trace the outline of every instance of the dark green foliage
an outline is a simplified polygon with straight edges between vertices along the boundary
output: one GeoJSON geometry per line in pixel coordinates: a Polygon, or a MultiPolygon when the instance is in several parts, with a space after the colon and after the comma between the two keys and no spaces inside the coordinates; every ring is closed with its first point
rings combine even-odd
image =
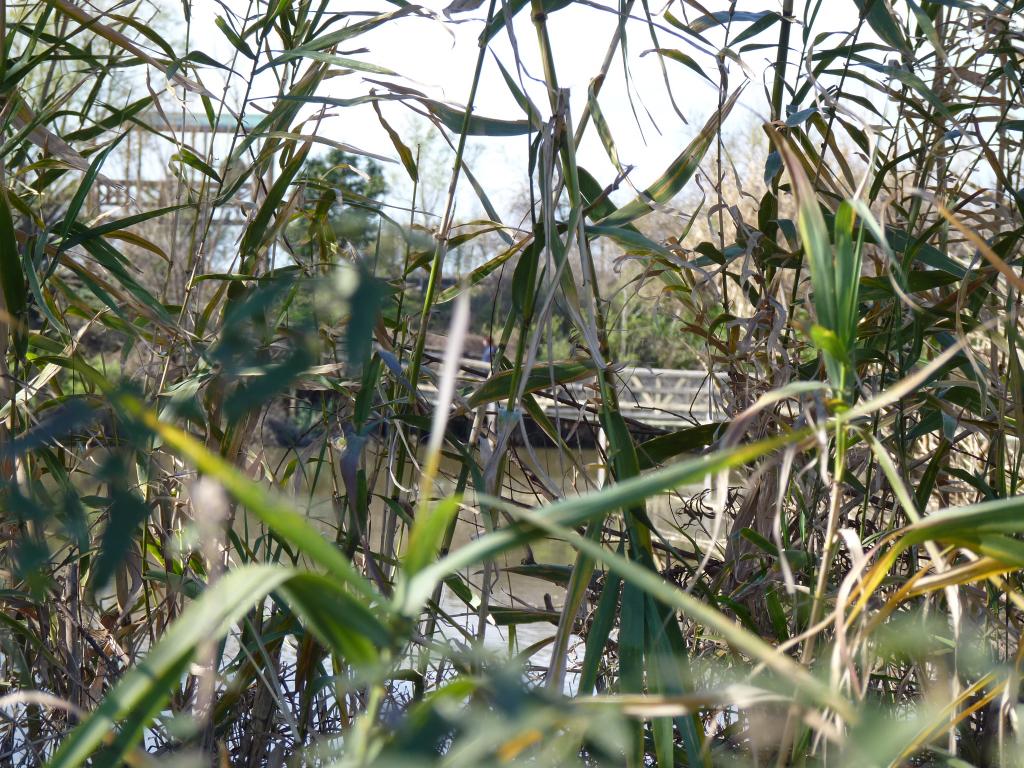
{"type": "MultiPolygon", "coordinates": [[[[309,222],[311,241],[315,229],[329,229],[328,239],[332,239],[342,247],[349,246],[364,254],[375,240],[379,222],[377,212],[382,198],[388,190],[381,165],[376,160],[359,157],[338,149],[333,149],[325,154],[315,156],[304,163],[302,172],[308,209],[315,212],[309,222]]],[[[315,239],[324,237],[318,231],[315,239]]],[[[320,254],[325,258],[332,258],[327,254],[320,254]]]]}

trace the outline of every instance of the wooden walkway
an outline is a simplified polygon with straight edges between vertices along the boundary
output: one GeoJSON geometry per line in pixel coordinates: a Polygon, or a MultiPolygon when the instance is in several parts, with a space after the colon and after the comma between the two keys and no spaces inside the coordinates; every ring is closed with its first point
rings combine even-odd
{"type": "MultiPolygon", "coordinates": [[[[655,431],[668,430],[690,425],[711,423],[723,419],[718,391],[722,378],[700,371],[638,367],[622,367],[614,373],[621,412],[626,419],[655,431]]],[[[534,398],[552,421],[598,423],[599,399],[595,378],[596,370],[583,371],[574,381],[553,387],[541,385],[530,388],[534,398]]],[[[456,415],[469,416],[481,407],[495,413],[504,406],[501,400],[483,405],[475,396],[494,375],[489,364],[474,358],[462,358],[456,388],[459,394],[452,405],[456,415]]],[[[422,368],[417,394],[426,407],[437,405],[437,385],[441,363],[437,353],[428,353],[428,361],[422,368]]],[[[315,392],[335,391],[318,377],[336,375],[343,366],[335,364],[314,367],[292,393],[300,398],[315,392]]],[[[393,357],[389,365],[401,380],[407,371],[393,357]]],[[[545,369],[543,364],[537,364],[534,375],[545,369]]]]}
{"type": "MultiPolygon", "coordinates": [[[[713,376],[701,371],[639,367],[624,367],[615,373],[620,410],[626,418],[655,429],[667,429],[720,420],[722,416],[717,394],[719,383],[713,376]]],[[[550,419],[597,422],[597,395],[594,374],[560,387],[533,393],[550,419]]],[[[479,360],[464,358],[462,362],[463,377],[461,383],[473,382],[479,384],[490,374],[490,365],[479,360]]],[[[419,391],[431,404],[436,404],[437,391],[433,383],[421,382],[419,391]]]]}

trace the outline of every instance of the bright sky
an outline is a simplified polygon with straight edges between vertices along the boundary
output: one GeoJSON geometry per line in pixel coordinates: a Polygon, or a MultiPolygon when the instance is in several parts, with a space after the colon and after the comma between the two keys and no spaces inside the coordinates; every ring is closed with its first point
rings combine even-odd
{"type": "MultiPolygon", "coordinates": [[[[616,57],[599,99],[615,140],[622,164],[634,166],[631,182],[641,189],[657,177],[696,133],[717,104],[718,94],[714,86],[684,65],[646,52],[655,47],[645,21],[638,19],[626,25],[632,92],[627,89],[621,56],[616,57]],[[686,122],[677,114],[669,99],[662,74],[663,61],[676,103],[686,122]]],[[[488,5],[445,21],[441,13],[448,0],[424,0],[420,5],[437,12],[439,21],[409,15],[353,40],[352,47],[369,50],[350,54],[355,58],[391,69],[407,78],[406,82],[433,97],[461,105],[467,101],[478,51],[477,41],[488,5]]],[[[586,103],[588,85],[600,68],[617,22],[615,0],[595,0],[592,5],[577,4],[549,15],[548,23],[560,86],[570,89],[572,114],[578,119],[586,103]]],[[[472,169],[489,191],[496,190],[494,202],[502,212],[526,185],[527,138],[502,139],[486,138],[474,140],[481,148],[472,169]]],[[[505,30],[492,40],[476,101],[476,114],[507,119],[524,118],[503,79],[495,57],[514,74],[516,57],[505,30]]],[[[320,131],[324,136],[391,157],[397,156],[370,106],[341,109],[320,131]]],[[[549,113],[543,86],[529,78],[543,78],[536,35],[528,9],[517,15],[513,27],[528,93],[545,116],[549,113]]],[[[763,120],[766,104],[760,79],[774,50],[747,50],[742,57],[754,78],[727,124],[740,130],[763,120]]],[[[217,15],[224,15],[224,6],[216,0],[196,0],[193,7],[193,46],[224,61],[233,51],[213,23],[217,15]]],[[[660,47],[677,49],[696,60],[705,71],[715,72],[713,51],[665,24],[657,31],[660,47]]],[[[610,183],[616,174],[592,127],[577,159],[603,183],[610,183]]],[[[856,24],[856,7],[852,0],[827,0],[828,17],[819,18],[818,29],[845,32],[856,24]]],[[[371,87],[363,79],[377,76],[357,73],[324,83],[321,93],[333,96],[360,96],[371,87]]],[[[385,117],[404,135],[415,116],[409,109],[395,102],[382,105],[385,117]]],[[[781,0],[737,3],[740,11],[781,10],[781,0]]],[[[730,62],[729,77],[732,88],[746,79],[739,65],[730,62]]],[[[778,26],[744,44],[777,42],[778,26]]],[[[713,12],[728,9],[727,0],[705,0],[704,7],[713,12]]],[[[700,15],[676,1],[671,10],[676,17],[700,15]]],[[[386,13],[396,9],[392,4],[367,2],[365,9],[386,13]]],[[[273,93],[273,82],[258,82],[254,92],[273,93]]],[[[245,9],[240,0],[231,0],[226,6],[237,12],[245,9]]],[[[716,44],[721,42],[721,32],[705,33],[716,44]]],[[[794,30],[794,44],[799,46],[800,29],[794,30]]],[[[651,5],[656,19],[664,9],[651,5]]],[[[642,13],[642,4],[635,4],[635,13],[642,13]]]]}

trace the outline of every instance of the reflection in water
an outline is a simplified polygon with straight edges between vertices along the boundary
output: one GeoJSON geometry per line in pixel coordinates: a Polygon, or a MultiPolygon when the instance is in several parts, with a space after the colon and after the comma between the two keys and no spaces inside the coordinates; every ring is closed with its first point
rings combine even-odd
{"type": "MultiPolygon", "coordinates": [[[[575,555],[568,543],[548,537],[518,551],[507,553],[485,571],[483,565],[462,576],[473,592],[470,605],[445,585],[439,609],[447,624],[437,630],[454,643],[472,644],[482,638],[484,647],[516,653],[552,638],[564,598],[564,583],[575,555]],[[486,597],[489,622],[481,633],[478,628],[479,604],[486,597]],[[518,610],[515,620],[531,619],[528,623],[508,624],[508,609],[518,610]]],[[[300,508],[331,538],[336,538],[341,518],[348,513],[344,506],[345,486],[335,465],[341,452],[322,448],[323,443],[293,448],[267,448],[263,459],[271,477],[288,478],[286,489],[300,508]]],[[[597,451],[580,450],[580,464],[575,464],[556,449],[512,448],[499,495],[511,501],[533,507],[542,505],[557,497],[592,491],[601,468],[597,451]]],[[[365,539],[374,551],[403,551],[405,528],[400,522],[401,509],[388,500],[396,486],[395,469],[389,455],[368,445],[364,457],[370,501],[365,521],[365,539]]],[[[648,512],[664,544],[686,552],[694,551],[690,536],[696,536],[690,517],[679,512],[705,486],[689,486],[648,500],[648,512]]],[[[488,525],[476,506],[472,480],[467,485],[452,542],[453,550],[487,531],[488,525]]],[[[441,492],[453,493],[462,463],[446,456],[441,465],[441,492]]],[[[257,521],[238,516],[235,529],[252,541],[264,532],[257,521]]],[[[534,669],[546,668],[549,656],[546,644],[529,657],[534,669]]],[[[499,526],[509,522],[503,518],[496,521],[499,526]]]]}

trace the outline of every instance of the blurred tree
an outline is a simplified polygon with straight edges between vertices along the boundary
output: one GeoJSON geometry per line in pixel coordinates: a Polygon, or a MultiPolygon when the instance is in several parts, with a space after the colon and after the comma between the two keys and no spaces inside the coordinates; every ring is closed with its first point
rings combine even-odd
{"type": "Polygon", "coordinates": [[[332,260],[335,250],[349,247],[362,252],[376,239],[380,201],[389,188],[382,168],[375,160],[360,157],[334,148],[325,155],[309,159],[305,167],[306,205],[303,213],[308,219],[308,233],[304,239],[304,249],[312,258],[318,250],[322,259],[332,260]]]}

